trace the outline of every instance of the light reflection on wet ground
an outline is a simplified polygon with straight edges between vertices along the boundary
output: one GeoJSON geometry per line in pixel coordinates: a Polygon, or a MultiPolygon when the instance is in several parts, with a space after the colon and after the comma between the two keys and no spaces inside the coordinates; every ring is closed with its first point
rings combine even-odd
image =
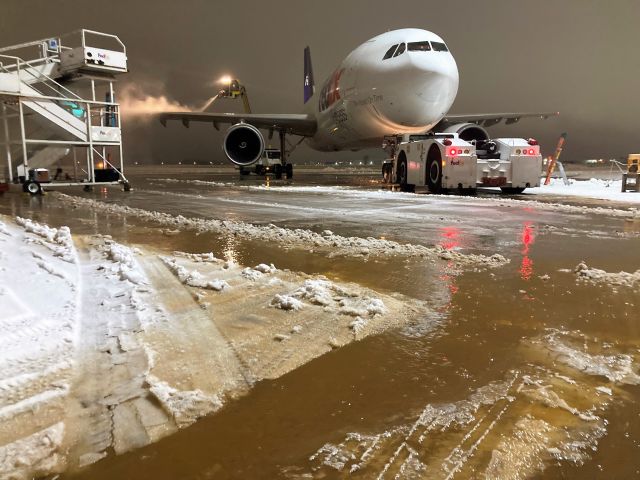
{"type": "MultiPolygon", "coordinates": [[[[463,410],[461,404],[488,386],[516,376],[524,393],[511,393],[495,401],[495,409],[506,413],[497,416],[493,403],[476,411],[493,421],[472,431],[463,424],[438,431],[438,446],[459,453],[466,448],[463,440],[487,429],[468,459],[464,460],[456,478],[473,478],[485,469],[505,441],[518,446],[516,423],[524,418],[550,425],[546,435],[551,439],[556,428],[587,441],[597,425],[538,400],[544,385],[584,411],[591,405],[598,406],[594,413],[606,420],[606,433],[585,446],[582,460],[551,458],[548,453],[558,446],[550,440],[534,455],[546,469],[519,467],[520,476],[552,478],[631,478],[640,471],[640,392],[638,386],[569,367],[558,352],[547,353],[550,332],[576,340],[575,349],[586,348],[581,360],[629,355],[637,372],[640,347],[640,294],[626,288],[615,293],[605,285],[577,284],[572,274],[557,271],[586,260],[590,265],[609,271],[640,269],[638,226],[632,221],[600,215],[559,213],[522,205],[457,198],[374,194],[369,177],[324,177],[298,179],[293,186],[318,183],[349,186],[347,190],[289,191],[248,188],[262,184],[253,180],[237,183],[234,177],[205,178],[225,185],[162,182],[163,175],[145,175],[133,181],[138,190],[129,195],[112,189],[84,195],[175,215],[231,219],[366,237],[381,237],[406,242],[460,249],[468,253],[501,253],[512,260],[508,266],[492,271],[463,271],[444,262],[397,258],[329,257],[296,249],[284,251],[277,245],[190,231],[168,233],[153,223],[78,209],[71,215],[50,196],[42,199],[10,194],[0,201],[0,213],[27,216],[52,225],[68,224],[74,233],[110,234],[120,241],[170,251],[209,252],[250,265],[261,262],[308,273],[317,273],[387,292],[398,292],[430,303],[437,312],[437,328],[421,328],[420,323],[358,342],[325,355],[275,381],[260,382],[247,397],[228,403],[221,411],[156,444],[118,457],[110,457],[72,478],[301,478],[343,478],[350,472],[320,461],[319,451],[325,444],[340,445],[350,433],[373,436],[388,431],[389,452],[380,446],[353,476],[364,479],[382,471],[397,449],[394,434],[419,421],[427,407],[437,410],[446,403],[463,410]],[[577,382],[574,390],[555,385],[559,375],[577,382]],[[595,386],[613,389],[611,400],[598,396],[595,386]]],[[[439,455],[433,444],[408,437],[405,443],[416,451],[414,460],[427,464],[439,455]]],[[[430,469],[423,478],[447,478],[430,469]]]]}

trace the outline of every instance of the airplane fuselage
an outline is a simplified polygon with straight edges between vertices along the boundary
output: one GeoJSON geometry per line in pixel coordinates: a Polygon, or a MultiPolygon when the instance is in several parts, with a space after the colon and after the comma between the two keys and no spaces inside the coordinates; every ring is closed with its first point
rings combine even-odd
{"type": "Polygon", "coordinates": [[[306,112],[314,116],[317,122],[317,130],[314,136],[307,139],[308,145],[319,151],[353,150],[380,146],[382,138],[386,135],[424,132],[429,130],[445,116],[452,105],[457,93],[459,80],[456,62],[441,38],[430,31],[418,29],[401,29],[379,35],[362,44],[349,54],[323,84],[317,86],[313,97],[305,104],[306,112]]]}

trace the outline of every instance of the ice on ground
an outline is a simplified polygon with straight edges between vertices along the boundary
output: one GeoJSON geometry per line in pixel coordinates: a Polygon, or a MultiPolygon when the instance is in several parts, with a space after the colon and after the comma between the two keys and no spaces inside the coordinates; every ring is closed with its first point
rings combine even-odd
{"type": "Polygon", "coordinates": [[[202,274],[195,270],[191,271],[180,265],[173,259],[169,257],[164,256],[160,258],[165,264],[179,279],[184,284],[193,287],[208,289],[218,291],[222,291],[230,288],[228,282],[219,279],[207,280],[202,274]]]}
{"type": "Polygon", "coordinates": [[[304,304],[298,299],[292,296],[288,295],[276,294],[273,298],[271,302],[271,306],[284,310],[293,311],[297,311],[302,309],[304,304]]]}
{"type": "Polygon", "coordinates": [[[614,286],[633,287],[640,284],[640,269],[632,273],[622,271],[617,273],[612,273],[599,269],[589,267],[585,262],[581,262],[574,268],[574,272],[580,280],[588,281],[594,283],[602,283],[614,286]]]}
{"type": "Polygon", "coordinates": [[[25,437],[0,447],[0,479],[29,479],[47,475],[53,472],[62,471],[64,464],[64,454],[61,448],[64,435],[64,425],[61,421],[51,426],[25,437]]]}
{"type": "Polygon", "coordinates": [[[582,335],[575,336],[561,331],[554,330],[537,342],[552,353],[557,361],[586,374],[606,377],[610,382],[634,385],[640,384],[640,376],[637,372],[640,368],[631,355],[621,353],[613,355],[605,355],[598,353],[591,353],[587,352],[584,344],[588,344],[588,339],[582,335]],[[579,341],[582,346],[577,346],[579,341]]]}
{"type": "Polygon", "coordinates": [[[132,216],[173,228],[190,229],[200,232],[229,233],[249,239],[263,240],[278,243],[288,248],[300,248],[329,251],[331,255],[361,256],[382,255],[413,257],[424,257],[452,261],[462,265],[471,265],[490,268],[504,266],[509,260],[498,254],[487,256],[479,254],[466,254],[458,251],[446,250],[439,246],[431,247],[420,245],[399,243],[391,240],[375,238],[347,237],[335,234],[327,235],[304,229],[288,229],[271,224],[267,225],[256,225],[238,221],[195,218],[188,218],[181,215],[175,216],[165,213],[140,209],[118,204],[107,203],[90,199],[71,196],[56,192],[57,198],[62,202],[77,207],[86,207],[104,212],[132,216]]]}

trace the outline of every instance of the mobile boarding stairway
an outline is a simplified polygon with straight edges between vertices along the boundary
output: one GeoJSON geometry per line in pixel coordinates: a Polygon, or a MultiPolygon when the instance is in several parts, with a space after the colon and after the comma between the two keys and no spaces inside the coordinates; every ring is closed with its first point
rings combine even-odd
{"type": "Polygon", "coordinates": [[[114,86],[117,76],[128,71],[126,48],[117,36],[83,29],[66,35],[0,48],[0,128],[3,141],[0,145],[0,156],[6,157],[0,168],[0,180],[22,184],[24,190],[36,195],[46,188],[81,185],[89,189],[96,185],[122,185],[129,191],[129,184],[124,174],[120,108],[115,96],[114,86]],[[55,167],[55,176],[49,173],[55,167]]]}

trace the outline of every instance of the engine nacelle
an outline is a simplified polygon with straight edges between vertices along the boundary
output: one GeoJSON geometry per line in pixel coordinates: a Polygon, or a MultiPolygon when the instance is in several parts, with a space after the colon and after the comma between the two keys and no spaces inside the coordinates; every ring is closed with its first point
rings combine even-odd
{"type": "Polygon", "coordinates": [[[230,161],[235,164],[241,166],[250,166],[258,161],[262,155],[265,148],[265,144],[263,135],[257,128],[252,125],[244,123],[239,123],[232,126],[228,129],[223,142],[223,150],[230,161]]]}
{"type": "Polygon", "coordinates": [[[479,141],[483,140],[487,140],[490,138],[488,132],[482,127],[476,124],[472,123],[463,123],[459,124],[452,125],[446,128],[442,133],[457,133],[461,139],[469,142],[473,140],[479,141]]]}

